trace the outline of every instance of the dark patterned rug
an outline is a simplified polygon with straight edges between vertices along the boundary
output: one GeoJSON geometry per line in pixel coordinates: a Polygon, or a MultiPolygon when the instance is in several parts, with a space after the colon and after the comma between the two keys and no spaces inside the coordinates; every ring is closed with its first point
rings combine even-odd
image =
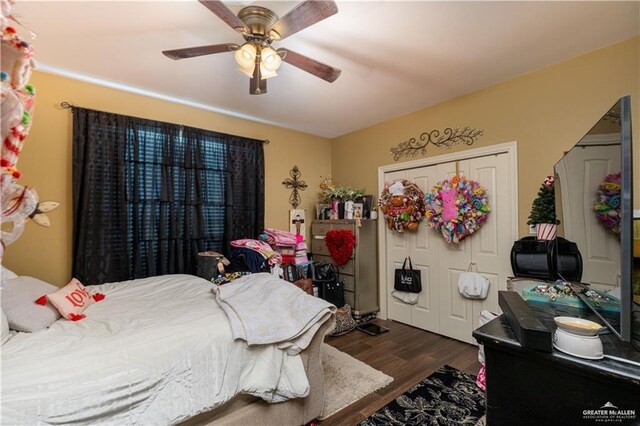
{"type": "Polygon", "coordinates": [[[485,413],[485,394],[476,386],[475,376],[458,370],[449,366],[443,366],[427,378],[419,382],[413,387],[362,422],[359,426],[406,425],[422,425],[475,426],[485,413]]]}

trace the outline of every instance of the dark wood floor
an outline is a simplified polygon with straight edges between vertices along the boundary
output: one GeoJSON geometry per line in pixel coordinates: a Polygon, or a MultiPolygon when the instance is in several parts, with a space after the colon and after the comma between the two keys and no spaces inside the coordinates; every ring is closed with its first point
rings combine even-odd
{"type": "Polygon", "coordinates": [[[371,336],[357,330],[340,337],[326,337],[325,342],[379,370],[393,377],[394,381],[386,387],[365,397],[321,422],[321,426],[338,425],[351,426],[355,425],[387,404],[422,379],[428,376],[443,365],[448,365],[476,375],[480,367],[477,358],[477,347],[455,340],[392,321],[375,320],[375,322],[390,329],[390,331],[376,336],[371,336]]]}

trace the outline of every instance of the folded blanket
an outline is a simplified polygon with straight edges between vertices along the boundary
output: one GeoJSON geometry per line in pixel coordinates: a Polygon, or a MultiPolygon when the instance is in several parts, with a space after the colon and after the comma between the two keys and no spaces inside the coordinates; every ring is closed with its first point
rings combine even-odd
{"type": "Polygon", "coordinates": [[[307,347],[322,324],[333,317],[336,307],[323,300],[310,296],[294,285],[266,273],[260,273],[241,278],[229,284],[212,289],[217,302],[229,318],[234,339],[243,339],[250,345],[275,344],[292,356],[297,354],[307,347]]]}
{"type": "Polygon", "coordinates": [[[267,241],[269,244],[281,246],[295,246],[299,242],[295,234],[287,231],[279,230],[271,228],[266,228],[264,231],[267,237],[267,241]]]}

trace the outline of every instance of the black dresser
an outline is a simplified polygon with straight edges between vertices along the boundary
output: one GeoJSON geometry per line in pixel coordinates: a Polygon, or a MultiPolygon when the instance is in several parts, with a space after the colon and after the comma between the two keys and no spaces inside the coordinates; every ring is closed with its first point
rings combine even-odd
{"type": "MultiPolygon", "coordinates": [[[[552,353],[543,353],[522,348],[504,317],[500,316],[473,332],[473,337],[485,347],[487,395],[487,426],[514,425],[596,425],[625,424],[640,425],[640,353],[611,334],[601,335],[605,354],[635,361],[636,365],[607,358],[597,361],[583,359],[562,353],[554,348],[552,353]]],[[[533,307],[542,323],[555,330],[554,316],[578,316],[589,318],[590,314],[582,310],[546,305],[533,307]]]]}

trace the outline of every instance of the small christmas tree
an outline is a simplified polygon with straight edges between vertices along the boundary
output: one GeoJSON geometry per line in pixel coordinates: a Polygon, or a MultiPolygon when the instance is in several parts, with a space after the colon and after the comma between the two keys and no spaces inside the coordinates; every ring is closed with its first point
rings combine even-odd
{"type": "Polygon", "coordinates": [[[555,200],[554,179],[552,176],[548,176],[544,181],[538,192],[538,196],[533,202],[531,211],[527,223],[529,225],[542,223],[559,224],[556,216],[555,205],[555,200]]]}

